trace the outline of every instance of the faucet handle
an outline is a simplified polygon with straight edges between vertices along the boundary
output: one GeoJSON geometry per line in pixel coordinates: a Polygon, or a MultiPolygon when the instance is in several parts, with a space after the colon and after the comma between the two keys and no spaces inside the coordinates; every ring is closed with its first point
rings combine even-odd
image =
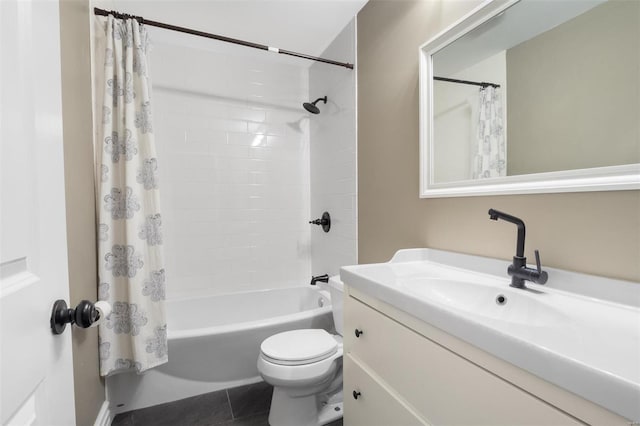
{"type": "Polygon", "coordinates": [[[540,259],[539,250],[535,249],[537,250],[534,251],[536,260],[536,265],[538,273],[540,273],[542,272],[541,263],[540,259]]]}
{"type": "Polygon", "coordinates": [[[544,284],[547,282],[548,278],[548,274],[547,272],[542,270],[539,252],[538,250],[535,250],[536,264],[537,269],[538,277],[534,280],[533,281],[539,284],[544,284]]]}

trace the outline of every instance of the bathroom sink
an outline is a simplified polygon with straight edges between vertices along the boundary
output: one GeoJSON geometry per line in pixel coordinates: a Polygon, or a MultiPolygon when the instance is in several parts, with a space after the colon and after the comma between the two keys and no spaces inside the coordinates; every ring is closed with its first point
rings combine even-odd
{"type": "Polygon", "coordinates": [[[455,311],[475,321],[482,321],[503,322],[506,326],[510,324],[529,327],[558,326],[564,324],[569,318],[559,309],[546,303],[540,298],[535,298],[536,294],[504,287],[504,282],[498,280],[497,285],[488,285],[479,280],[477,282],[439,279],[415,279],[398,280],[398,286],[414,296],[455,311]]]}
{"type": "Polygon", "coordinates": [[[546,268],[550,274],[547,285],[528,284],[524,290],[508,286],[511,280],[505,273],[510,262],[428,249],[400,250],[389,263],[348,266],[341,269],[341,279],[348,286],[385,302],[421,320],[538,376],[630,419],[640,419],[640,284],[546,268]]]}

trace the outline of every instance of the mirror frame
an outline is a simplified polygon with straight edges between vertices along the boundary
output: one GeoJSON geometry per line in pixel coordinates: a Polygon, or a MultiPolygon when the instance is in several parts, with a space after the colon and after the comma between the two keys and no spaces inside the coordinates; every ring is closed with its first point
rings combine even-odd
{"type": "Polygon", "coordinates": [[[470,12],[419,47],[420,144],[420,185],[419,194],[420,198],[460,197],[469,196],[574,192],[627,190],[640,189],[640,163],[633,164],[518,175],[483,179],[436,183],[434,173],[433,127],[433,55],[437,52],[521,0],[486,0],[470,12]]]}

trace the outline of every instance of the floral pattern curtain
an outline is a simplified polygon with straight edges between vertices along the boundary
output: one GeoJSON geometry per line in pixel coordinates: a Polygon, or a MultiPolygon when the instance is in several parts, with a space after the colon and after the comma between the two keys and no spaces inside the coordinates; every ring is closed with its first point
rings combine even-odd
{"type": "Polygon", "coordinates": [[[480,88],[479,95],[478,122],[477,123],[477,135],[473,143],[474,145],[471,152],[476,154],[472,157],[472,179],[479,179],[506,176],[506,146],[504,132],[504,122],[503,109],[500,89],[491,86],[480,88]]]}
{"type": "Polygon", "coordinates": [[[162,220],[159,201],[156,152],[154,143],[151,107],[151,84],[147,71],[147,53],[148,38],[145,28],[133,19],[121,20],[109,15],[104,28],[105,33],[104,74],[99,80],[103,81],[102,123],[97,132],[96,163],[98,167],[97,176],[99,299],[109,301],[113,311],[99,327],[100,374],[104,376],[121,371],[134,370],[138,373],[167,362],[167,333],[164,300],[165,296],[165,275],[162,246],[162,220]]]}

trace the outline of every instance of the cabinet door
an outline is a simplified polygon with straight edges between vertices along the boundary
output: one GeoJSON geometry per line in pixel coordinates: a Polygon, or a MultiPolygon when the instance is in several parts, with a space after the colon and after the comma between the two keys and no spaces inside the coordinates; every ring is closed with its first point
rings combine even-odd
{"type": "MultiPolygon", "coordinates": [[[[572,417],[471,362],[353,298],[348,296],[345,301],[345,343],[347,352],[377,375],[422,417],[433,424],[496,425],[559,425],[582,424],[572,417]],[[355,337],[355,328],[363,333],[355,337]]],[[[345,367],[345,376],[349,368],[345,367]]]]}
{"type": "Polygon", "coordinates": [[[353,358],[347,355],[344,359],[344,426],[422,426],[427,424],[415,415],[401,402],[386,390],[383,385],[370,376],[353,358]],[[353,392],[358,392],[357,398],[355,398],[353,392]]]}

